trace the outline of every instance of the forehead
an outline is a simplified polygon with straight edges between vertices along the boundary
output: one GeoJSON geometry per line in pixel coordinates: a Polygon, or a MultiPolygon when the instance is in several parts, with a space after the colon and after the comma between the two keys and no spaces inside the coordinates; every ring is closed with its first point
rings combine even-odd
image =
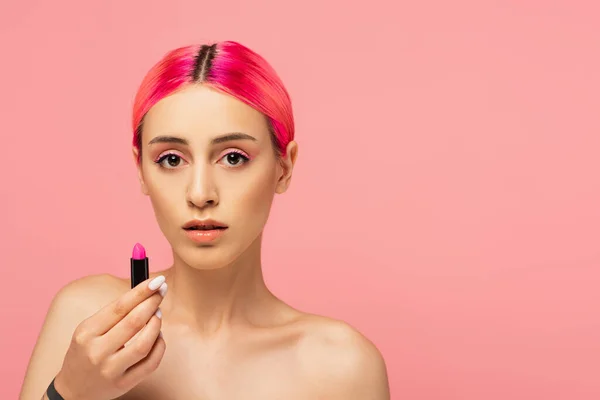
{"type": "Polygon", "coordinates": [[[229,95],[202,85],[192,85],[162,99],[151,108],[144,118],[144,141],[150,140],[156,136],[168,134],[203,136],[207,138],[231,132],[241,132],[249,134],[260,140],[268,138],[269,133],[267,121],[263,114],[239,100],[229,95]]]}

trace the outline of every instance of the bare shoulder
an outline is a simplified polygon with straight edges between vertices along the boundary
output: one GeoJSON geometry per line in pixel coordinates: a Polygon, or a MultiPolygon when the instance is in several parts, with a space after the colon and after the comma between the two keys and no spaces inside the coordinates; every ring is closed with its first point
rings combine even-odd
{"type": "Polygon", "coordinates": [[[51,324],[63,327],[62,331],[66,330],[72,332],[78,324],[126,292],[129,288],[126,280],[109,274],[98,274],[80,278],[70,282],[60,289],[54,297],[50,305],[46,318],[45,325],[51,324]]]}
{"type": "Polygon", "coordinates": [[[70,344],[73,333],[79,324],[118,297],[129,289],[127,281],[123,279],[107,274],[101,274],[84,277],[70,282],[57,291],[51,302],[36,342],[33,348],[23,383],[20,400],[39,399],[50,381],[61,368],[63,359],[70,344]]]}
{"type": "Polygon", "coordinates": [[[302,338],[298,347],[298,353],[303,372],[308,380],[312,382],[317,382],[315,389],[319,394],[331,399],[389,400],[390,397],[387,370],[383,356],[375,344],[351,325],[342,321],[309,314],[302,318],[302,338]]]}
{"type": "Polygon", "coordinates": [[[128,283],[124,279],[108,274],[100,274],[87,276],[70,282],[58,291],[54,298],[51,306],[51,310],[60,312],[60,309],[64,307],[68,309],[70,314],[81,316],[91,315],[99,309],[126,292],[129,288],[128,283]]]}
{"type": "Polygon", "coordinates": [[[70,339],[74,331],[79,324],[113,301],[126,292],[129,288],[125,280],[108,274],[100,274],[83,277],[70,282],[58,291],[51,302],[38,342],[53,333],[55,340],[65,341],[70,339]]]}

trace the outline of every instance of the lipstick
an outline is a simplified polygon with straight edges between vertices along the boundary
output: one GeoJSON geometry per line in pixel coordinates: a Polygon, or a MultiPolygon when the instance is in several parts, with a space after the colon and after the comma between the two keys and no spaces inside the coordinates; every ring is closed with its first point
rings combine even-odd
{"type": "Polygon", "coordinates": [[[133,249],[132,254],[130,261],[131,289],[133,288],[142,282],[149,278],[149,264],[145,249],[140,243],[136,243],[133,249]]]}

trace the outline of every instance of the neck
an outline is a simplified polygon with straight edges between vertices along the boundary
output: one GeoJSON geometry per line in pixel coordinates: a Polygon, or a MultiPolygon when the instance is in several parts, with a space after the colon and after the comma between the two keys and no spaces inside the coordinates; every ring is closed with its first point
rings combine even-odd
{"type": "Polygon", "coordinates": [[[244,324],[261,325],[261,319],[268,314],[267,307],[273,303],[274,297],[266,286],[263,277],[261,265],[261,234],[248,250],[229,265],[217,269],[203,270],[192,268],[174,254],[174,264],[166,273],[168,288],[167,296],[161,306],[163,313],[169,320],[170,324],[178,325],[208,335],[214,334],[235,324],[244,324]]]}

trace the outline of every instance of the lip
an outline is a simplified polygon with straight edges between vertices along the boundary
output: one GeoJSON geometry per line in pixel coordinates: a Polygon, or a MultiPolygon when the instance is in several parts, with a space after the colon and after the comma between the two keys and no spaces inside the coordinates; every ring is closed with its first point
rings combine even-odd
{"type": "Polygon", "coordinates": [[[211,219],[200,220],[198,219],[194,219],[184,224],[182,228],[189,239],[197,243],[206,243],[211,242],[222,236],[228,228],[228,226],[218,221],[211,219]],[[193,230],[188,228],[196,227],[199,226],[212,226],[216,229],[193,230]]]}
{"type": "Polygon", "coordinates": [[[197,226],[214,226],[220,228],[227,228],[227,225],[224,224],[218,221],[211,219],[199,220],[201,219],[193,219],[184,224],[182,228],[184,229],[188,229],[197,226]]]}

